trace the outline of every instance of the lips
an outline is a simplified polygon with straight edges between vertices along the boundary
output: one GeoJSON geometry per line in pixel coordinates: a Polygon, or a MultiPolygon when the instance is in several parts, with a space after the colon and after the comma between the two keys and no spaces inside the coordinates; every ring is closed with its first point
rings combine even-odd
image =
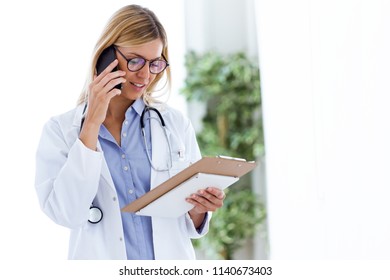
{"type": "Polygon", "coordinates": [[[142,84],[131,82],[130,81],[131,84],[138,88],[142,88],[146,85],[144,84],[142,84]]]}

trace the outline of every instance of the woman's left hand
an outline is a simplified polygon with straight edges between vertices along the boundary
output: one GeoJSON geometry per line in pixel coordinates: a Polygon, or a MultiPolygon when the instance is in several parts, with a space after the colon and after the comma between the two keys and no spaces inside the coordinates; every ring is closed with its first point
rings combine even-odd
{"type": "Polygon", "coordinates": [[[202,223],[206,213],[209,211],[214,212],[219,208],[223,206],[223,202],[225,198],[225,193],[221,190],[217,188],[211,187],[207,187],[209,188],[199,190],[196,194],[193,194],[185,200],[195,206],[189,212],[189,214],[194,223],[195,227],[198,228],[202,223]]]}
{"type": "Polygon", "coordinates": [[[205,213],[209,211],[214,211],[223,206],[223,202],[225,198],[225,193],[221,190],[217,188],[211,187],[207,187],[209,188],[199,190],[196,194],[192,194],[188,199],[187,197],[187,202],[188,202],[195,206],[191,211],[195,214],[196,213],[200,214],[205,213]]]}

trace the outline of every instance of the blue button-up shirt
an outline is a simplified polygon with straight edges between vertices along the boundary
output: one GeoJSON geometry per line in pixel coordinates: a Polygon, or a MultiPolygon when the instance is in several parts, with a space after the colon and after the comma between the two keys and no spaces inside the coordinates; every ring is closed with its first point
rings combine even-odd
{"type": "MultiPolygon", "coordinates": [[[[140,118],[145,105],[142,99],[138,99],[126,111],[125,118],[121,130],[121,146],[119,146],[114,138],[103,124],[101,127],[99,134],[100,143],[118,194],[119,203],[121,208],[138,198],[150,190],[150,179],[151,167],[148,160],[140,127],[140,118]]],[[[146,216],[139,216],[132,213],[121,213],[124,230],[124,237],[126,246],[127,258],[139,260],[150,259],[154,259],[151,218],[146,216]]],[[[149,149],[151,149],[150,137],[150,129],[149,122],[145,122],[145,131],[149,149]]]]}

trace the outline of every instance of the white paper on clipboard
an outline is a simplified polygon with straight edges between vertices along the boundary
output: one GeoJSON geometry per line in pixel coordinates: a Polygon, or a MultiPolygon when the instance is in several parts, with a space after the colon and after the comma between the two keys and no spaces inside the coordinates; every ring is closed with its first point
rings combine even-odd
{"type": "Polygon", "coordinates": [[[188,203],[185,199],[199,190],[212,186],[222,190],[226,188],[239,180],[239,178],[235,177],[220,175],[202,173],[198,173],[173,189],[166,193],[135,213],[138,215],[165,217],[173,218],[181,216],[193,208],[192,204],[188,203]]]}

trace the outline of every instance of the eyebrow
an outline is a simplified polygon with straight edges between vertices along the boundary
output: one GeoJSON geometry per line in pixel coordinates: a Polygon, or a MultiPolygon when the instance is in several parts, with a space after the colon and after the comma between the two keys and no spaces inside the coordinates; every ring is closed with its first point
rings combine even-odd
{"type": "Polygon", "coordinates": [[[138,57],[140,57],[147,60],[151,61],[159,59],[160,59],[164,56],[161,55],[158,57],[150,59],[148,59],[141,55],[133,52],[124,52],[124,54],[126,57],[130,55],[134,55],[138,57]]]}

